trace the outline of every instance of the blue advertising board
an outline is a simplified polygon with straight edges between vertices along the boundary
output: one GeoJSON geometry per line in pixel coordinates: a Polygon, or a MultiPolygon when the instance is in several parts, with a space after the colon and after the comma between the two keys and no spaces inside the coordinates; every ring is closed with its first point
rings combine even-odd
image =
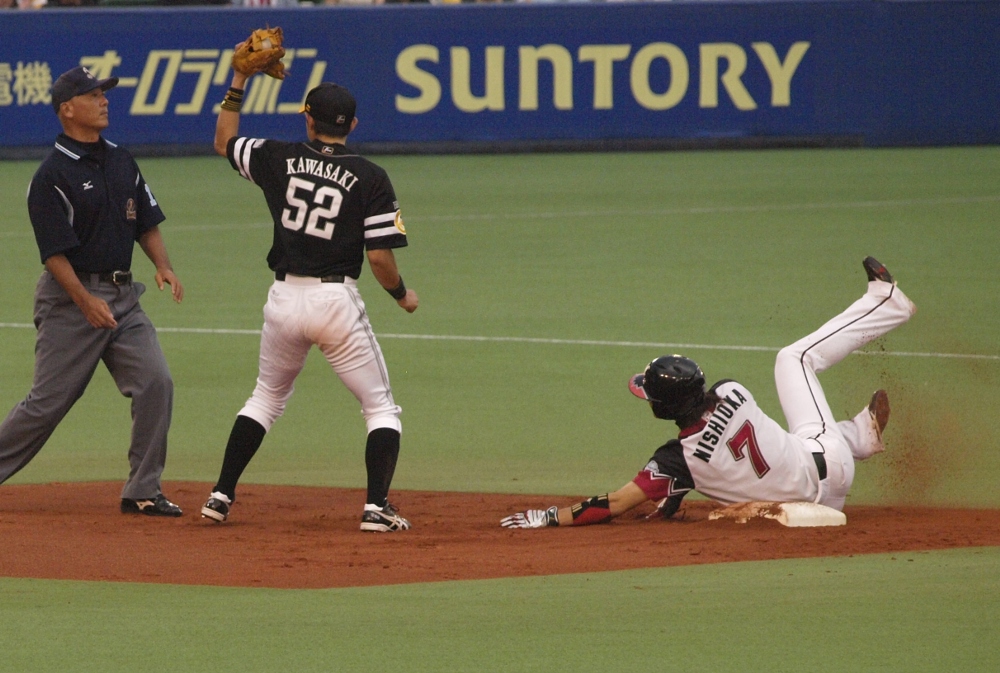
{"type": "Polygon", "coordinates": [[[0,13],[0,148],[48,146],[59,127],[50,105],[49,86],[58,73],[83,63],[99,77],[118,76],[121,84],[109,93],[114,139],[133,145],[210,145],[219,104],[229,84],[232,47],[255,27],[281,25],[287,41],[286,80],[256,76],[247,88],[240,133],[290,139],[302,137],[303,125],[297,113],[307,90],[322,80],[337,81],[356,93],[360,125],[351,140],[360,143],[503,143],[507,142],[761,138],[849,138],[868,145],[994,143],[1000,141],[1000,48],[1000,2],[976,0],[883,2],[822,0],[777,2],[689,2],[338,7],[321,6],[281,9],[214,7],[9,11],[0,13]]]}

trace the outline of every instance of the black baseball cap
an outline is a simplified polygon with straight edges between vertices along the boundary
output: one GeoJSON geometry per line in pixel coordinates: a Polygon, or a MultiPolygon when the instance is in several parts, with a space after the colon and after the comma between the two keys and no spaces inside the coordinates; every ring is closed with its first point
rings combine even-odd
{"type": "Polygon", "coordinates": [[[51,96],[53,109],[58,113],[61,104],[68,101],[74,97],[91,91],[98,88],[106,91],[116,86],[119,82],[119,77],[112,77],[104,79],[97,79],[85,66],[78,66],[63,73],[53,84],[51,96]]]}
{"type": "Polygon", "coordinates": [[[323,82],[308,93],[300,112],[307,112],[317,121],[343,128],[345,131],[349,131],[356,112],[356,101],[350,92],[343,86],[329,82],[323,82]]]}

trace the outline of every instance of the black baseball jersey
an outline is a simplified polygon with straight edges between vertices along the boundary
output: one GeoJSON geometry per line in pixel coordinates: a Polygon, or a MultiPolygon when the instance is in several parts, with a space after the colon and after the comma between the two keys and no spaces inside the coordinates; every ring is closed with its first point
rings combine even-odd
{"type": "Polygon", "coordinates": [[[641,472],[637,476],[635,481],[647,495],[656,500],[666,498],[667,500],[661,510],[664,516],[669,518],[678,510],[683,499],[695,486],[690,470],[686,462],[681,442],[677,439],[672,439],[658,449],[641,472]]]}
{"type": "Polygon", "coordinates": [[[119,270],[129,270],[135,241],[165,218],[129,151],[101,138],[95,143],[80,143],[61,133],[52,151],[36,171],[28,190],[28,208],[42,262],[56,254],[64,254],[76,271],[101,273],[119,270]]]}
{"type": "Polygon", "coordinates": [[[262,189],[274,223],[273,244],[267,258],[269,267],[275,272],[317,277],[342,274],[356,279],[360,276],[365,249],[399,248],[407,245],[405,231],[392,185],[385,171],[365,158],[350,152],[342,144],[325,144],[318,140],[296,143],[240,137],[234,137],[227,144],[227,155],[233,168],[262,189]]]}

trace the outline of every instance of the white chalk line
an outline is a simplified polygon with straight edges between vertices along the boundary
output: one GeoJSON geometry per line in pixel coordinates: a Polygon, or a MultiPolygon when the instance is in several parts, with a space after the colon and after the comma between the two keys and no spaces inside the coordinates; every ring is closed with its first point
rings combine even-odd
{"type": "MultiPolygon", "coordinates": [[[[642,348],[665,350],[713,350],[739,352],[778,352],[781,348],[761,346],[658,342],[622,341],[499,336],[449,335],[432,335],[384,333],[376,335],[381,339],[405,339],[409,340],[539,344],[554,345],[642,348]]],[[[854,351],[859,355],[925,358],[962,359],[1000,361],[1000,355],[919,352],[879,351],[854,351]]],[[[188,334],[260,336],[261,330],[255,329],[156,327],[158,332],[188,334]]],[[[19,329],[34,329],[34,325],[22,323],[0,323],[0,328],[19,329]]]]}
{"type": "Polygon", "coordinates": [[[925,206],[988,203],[1000,202],[1000,195],[984,196],[868,201],[784,204],[768,204],[752,206],[712,206],[662,209],[556,212],[506,213],[452,215],[435,215],[411,216],[415,222],[434,221],[490,220],[511,219],[547,219],[601,217],[656,216],[734,214],[868,208],[925,206]]]}
{"type": "MultiPolygon", "coordinates": [[[[768,204],[752,206],[715,206],[638,210],[581,211],[509,213],[478,213],[447,215],[412,215],[406,219],[416,222],[456,222],[467,221],[572,219],[589,218],[670,216],[727,214],[743,214],[821,210],[900,207],[994,203],[1000,202],[1000,195],[865,201],[786,204],[768,204]]],[[[180,232],[217,231],[269,228],[274,225],[268,221],[247,223],[226,223],[199,225],[166,225],[164,230],[180,232]]],[[[21,231],[0,231],[0,238],[8,238],[34,235],[28,226],[21,231]]]]}

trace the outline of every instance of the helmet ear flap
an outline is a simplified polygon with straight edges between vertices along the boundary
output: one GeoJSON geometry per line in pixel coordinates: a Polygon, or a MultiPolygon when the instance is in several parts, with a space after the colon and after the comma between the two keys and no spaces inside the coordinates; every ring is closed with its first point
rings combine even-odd
{"type": "Polygon", "coordinates": [[[652,411],[655,417],[662,420],[676,420],[674,410],[668,405],[662,402],[651,400],[649,402],[652,411]]]}

